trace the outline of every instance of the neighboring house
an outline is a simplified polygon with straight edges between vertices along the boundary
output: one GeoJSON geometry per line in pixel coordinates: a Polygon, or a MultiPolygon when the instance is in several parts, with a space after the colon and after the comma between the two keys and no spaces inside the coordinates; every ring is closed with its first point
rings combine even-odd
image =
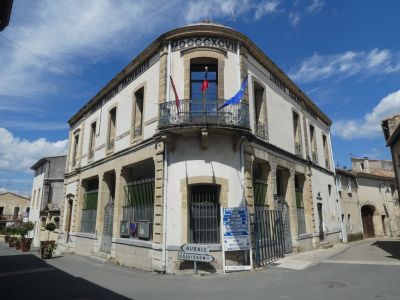
{"type": "Polygon", "coordinates": [[[357,178],[355,174],[350,171],[344,169],[336,168],[336,182],[338,190],[340,205],[341,203],[341,218],[343,226],[343,242],[349,242],[354,240],[363,239],[363,228],[361,214],[361,209],[360,202],[358,196],[358,189],[357,178]]]}
{"type": "Polygon", "coordinates": [[[381,123],[387,147],[390,147],[394,168],[396,179],[397,190],[399,191],[400,185],[400,114],[397,114],[382,121],[381,123]]]}
{"type": "MultiPolygon", "coordinates": [[[[66,156],[56,156],[52,157],[45,157],[36,162],[31,168],[34,172],[31,201],[31,212],[29,218],[36,226],[31,235],[34,238],[33,243],[34,246],[38,246],[41,239],[47,239],[48,236],[44,228],[47,222],[54,222],[58,229],[60,220],[60,209],[63,203],[63,189],[64,175],[66,160],[66,156]]],[[[51,239],[55,239],[58,231],[52,233],[51,239]]]]}
{"type": "Polygon", "coordinates": [[[23,221],[23,219],[28,217],[30,210],[30,203],[29,198],[22,196],[10,192],[0,193],[0,228],[3,228],[12,224],[23,221]]]}
{"type": "Polygon", "coordinates": [[[391,160],[373,160],[366,158],[352,158],[352,172],[356,177],[358,189],[358,199],[360,203],[364,237],[385,236],[400,236],[400,211],[398,191],[397,192],[393,164],[391,160]]]}
{"type": "MultiPolygon", "coordinates": [[[[60,242],[65,250],[80,254],[101,256],[122,264],[148,270],[179,272],[187,267],[187,263],[177,259],[183,243],[208,244],[215,259],[211,264],[213,271],[221,272],[223,265],[223,246],[221,208],[247,207],[257,235],[254,251],[254,266],[263,265],[284,253],[313,249],[327,243],[337,243],[342,238],[340,216],[336,191],[330,133],[331,121],[301,89],[245,35],[225,26],[208,23],[201,23],[172,30],[160,36],[134,59],[70,119],[69,148],[66,168],[62,221],[64,233],[60,242]],[[224,101],[237,93],[245,77],[248,83],[241,102],[221,108],[224,101]],[[208,67],[208,91],[203,95],[201,90],[208,67]],[[174,80],[180,100],[176,100],[169,76],[174,80]]],[[[227,263],[242,264],[248,256],[230,252],[225,256],[227,263]]]]}
{"type": "Polygon", "coordinates": [[[11,14],[12,10],[13,0],[4,0],[0,1],[0,32],[4,30],[9,24],[11,14]]]}

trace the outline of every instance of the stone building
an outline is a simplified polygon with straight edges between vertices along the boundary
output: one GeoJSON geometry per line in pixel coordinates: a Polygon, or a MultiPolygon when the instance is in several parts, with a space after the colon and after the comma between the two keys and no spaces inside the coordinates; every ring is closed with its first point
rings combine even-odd
{"type": "Polygon", "coordinates": [[[10,192],[0,193],[0,228],[3,228],[12,224],[19,221],[23,221],[23,218],[28,216],[30,209],[30,205],[29,198],[22,196],[10,192]]]}
{"type": "Polygon", "coordinates": [[[396,180],[397,188],[399,192],[400,182],[400,114],[397,114],[382,121],[381,123],[387,147],[390,147],[396,180]]]}
{"type": "Polygon", "coordinates": [[[358,189],[358,199],[360,203],[364,237],[385,236],[400,236],[400,211],[398,191],[397,192],[393,164],[391,160],[372,160],[365,157],[363,158],[352,158],[352,172],[356,177],[358,189]]]}
{"type": "Polygon", "coordinates": [[[63,190],[64,184],[64,174],[66,162],[66,156],[56,156],[52,157],[44,157],[37,161],[31,168],[34,172],[31,201],[30,199],[31,211],[28,219],[35,224],[34,230],[30,233],[33,238],[33,245],[37,247],[41,239],[46,239],[50,237],[52,240],[57,240],[58,234],[58,230],[60,223],[60,209],[64,202],[63,190]],[[49,237],[47,232],[45,230],[45,225],[49,222],[54,222],[58,228],[49,237]]]}
{"type": "Polygon", "coordinates": [[[343,229],[343,242],[349,242],[355,240],[362,239],[363,235],[363,230],[361,214],[361,209],[360,202],[358,198],[358,189],[357,178],[355,174],[350,171],[344,169],[336,168],[336,183],[338,191],[338,200],[340,201],[341,213],[341,218],[343,229]]]}
{"type": "Polygon", "coordinates": [[[340,214],[337,201],[330,133],[331,121],[294,82],[245,35],[230,28],[212,23],[201,23],[172,30],[161,35],[119,73],[69,120],[70,130],[64,192],[62,248],[66,251],[109,259],[122,264],[148,270],[178,272],[192,265],[177,259],[182,245],[188,243],[207,244],[215,260],[209,265],[213,271],[222,272],[225,259],[233,264],[249,260],[249,254],[223,253],[221,208],[234,207],[247,207],[250,214],[254,265],[263,265],[270,257],[262,257],[265,245],[277,234],[285,236],[278,240],[285,252],[313,249],[324,243],[337,243],[341,238],[340,214]],[[225,100],[236,94],[246,78],[247,84],[242,101],[220,108],[225,100]],[[206,93],[201,92],[206,66],[208,85],[206,93]],[[266,211],[277,212],[272,219],[262,219],[266,211]],[[177,99],[170,79],[175,83],[177,99]],[[276,229],[272,237],[267,234],[276,229]]]}

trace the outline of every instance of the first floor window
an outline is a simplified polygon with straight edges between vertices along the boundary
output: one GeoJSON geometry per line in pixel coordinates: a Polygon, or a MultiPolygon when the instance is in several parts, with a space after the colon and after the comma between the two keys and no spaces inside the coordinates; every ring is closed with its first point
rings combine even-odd
{"type": "Polygon", "coordinates": [[[94,191],[90,191],[85,193],[84,196],[84,200],[82,212],[81,225],[81,232],[94,233],[95,233],[96,219],[97,209],[98,191],[96,190],[94,191]]]}
{"type": "Polygon", "coordinates": [[[190,185],[190,243],[211,244],[220,243],[220,216],[219,193],[219,186],[207,184],[205,185],[190,185]]]}
{"type": "MultiPolygon", "coordinates": [[[[131,230],[130,234],[134,237],[138,237],[137,229],[138,229],[139,222],[144,222],[149,224],[148,240],[149,239],[152,239],[154,212],[154,196],[155,182],[154,178],[148,178],[135,181],[130,183],[125,186],[125,203],[123,209],[123,219],[129,221],[131,230]]],[[[146,239],[145,237],[140,237],[146,239]]]]}

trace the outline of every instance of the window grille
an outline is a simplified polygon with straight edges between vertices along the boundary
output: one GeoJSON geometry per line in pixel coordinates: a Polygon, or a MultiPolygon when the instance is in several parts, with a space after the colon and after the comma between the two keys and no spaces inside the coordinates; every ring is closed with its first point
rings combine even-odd
{"type": "Polygon", "coordinates": [[[149,178],[136,181],[128,184],[124,187],[125,193],[125,202],[123,208],[123,219],[129,221],[129,223],[137,223],[140,221],[148,221],[150,225],[150,239],[152,239],[152,232],[154,216],[154,196],[155,182],[154,178],[149,178]]]}
{"type": "Polygon", "coordinates": [[[84,194],[84,200],[82,212],[81,225],[81,232],[91,233],[95,233],[96,220],[97,206],[98,196],[98,192],[97,190],[95,191],[91,191],[84,194]]]}
{"type": "Polygon", "coordinates": [[[262,207],[268,207],[266,200],[267,190],[267,183],[266,181],[258,180],[254,180],[253,184],[254,194],[254,202],[255,206],[262,207]]]}
{"type": "Polygon", "coordinates": [[[304,207],[303,198],[303,192],[299,190],[296,190],[296,204],[297,208],[298,228],[298,234],[301,234],[306,232],[305,219],[304,207]]]}
{"type": "Polygon", "coordinates": [[[220,217],[219,194],[219,187],[215,185],[192,185],[190,189],[190,243],[209,244],[213,244],[220,243],[220,217]]]}

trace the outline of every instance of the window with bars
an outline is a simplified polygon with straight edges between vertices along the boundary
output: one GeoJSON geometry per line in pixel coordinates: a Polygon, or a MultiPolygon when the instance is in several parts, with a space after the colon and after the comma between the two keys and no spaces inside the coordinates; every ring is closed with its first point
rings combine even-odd
{"type": "Polygon", "coordinates": [[[97,208],[98,196],[98,191],[96,190],[94,191],[90,191],[85,193],[84,196],[84,201],[82,210],[81,227],[80,231],[82,232],[91,233],[95,233],[96,219],[97,208]]]}
{"type": "Polygon", "coordinates": [[[190,185],[190,242],[200,244],[215,244],[220,243],[220,215],[219,194],[220,186],[207,184],[205,185],[190,185]]]}
{"type": "Polygon", "coordinates": [[[304,208],[303,191],[302,187],[300,185],[300,180],[298,175],[295,175],[295,185],[296,205],[297,209],[298,229],[298,234],[301,234],[306,233],[305,216],[304,208]]]}
{"type": "Polygon", "coordinates": [[[136,223],[136,224],[140,221],[148,221],[150,228],[150,239],[152,239],[152,233],[154,214],[154,198],[155,182],[154,178],[149,178],[138,180],[128,184],[124,187],[125,193],[125,202],[123,208],[123,219],[129,221],[129,223],[136,223]]]}

